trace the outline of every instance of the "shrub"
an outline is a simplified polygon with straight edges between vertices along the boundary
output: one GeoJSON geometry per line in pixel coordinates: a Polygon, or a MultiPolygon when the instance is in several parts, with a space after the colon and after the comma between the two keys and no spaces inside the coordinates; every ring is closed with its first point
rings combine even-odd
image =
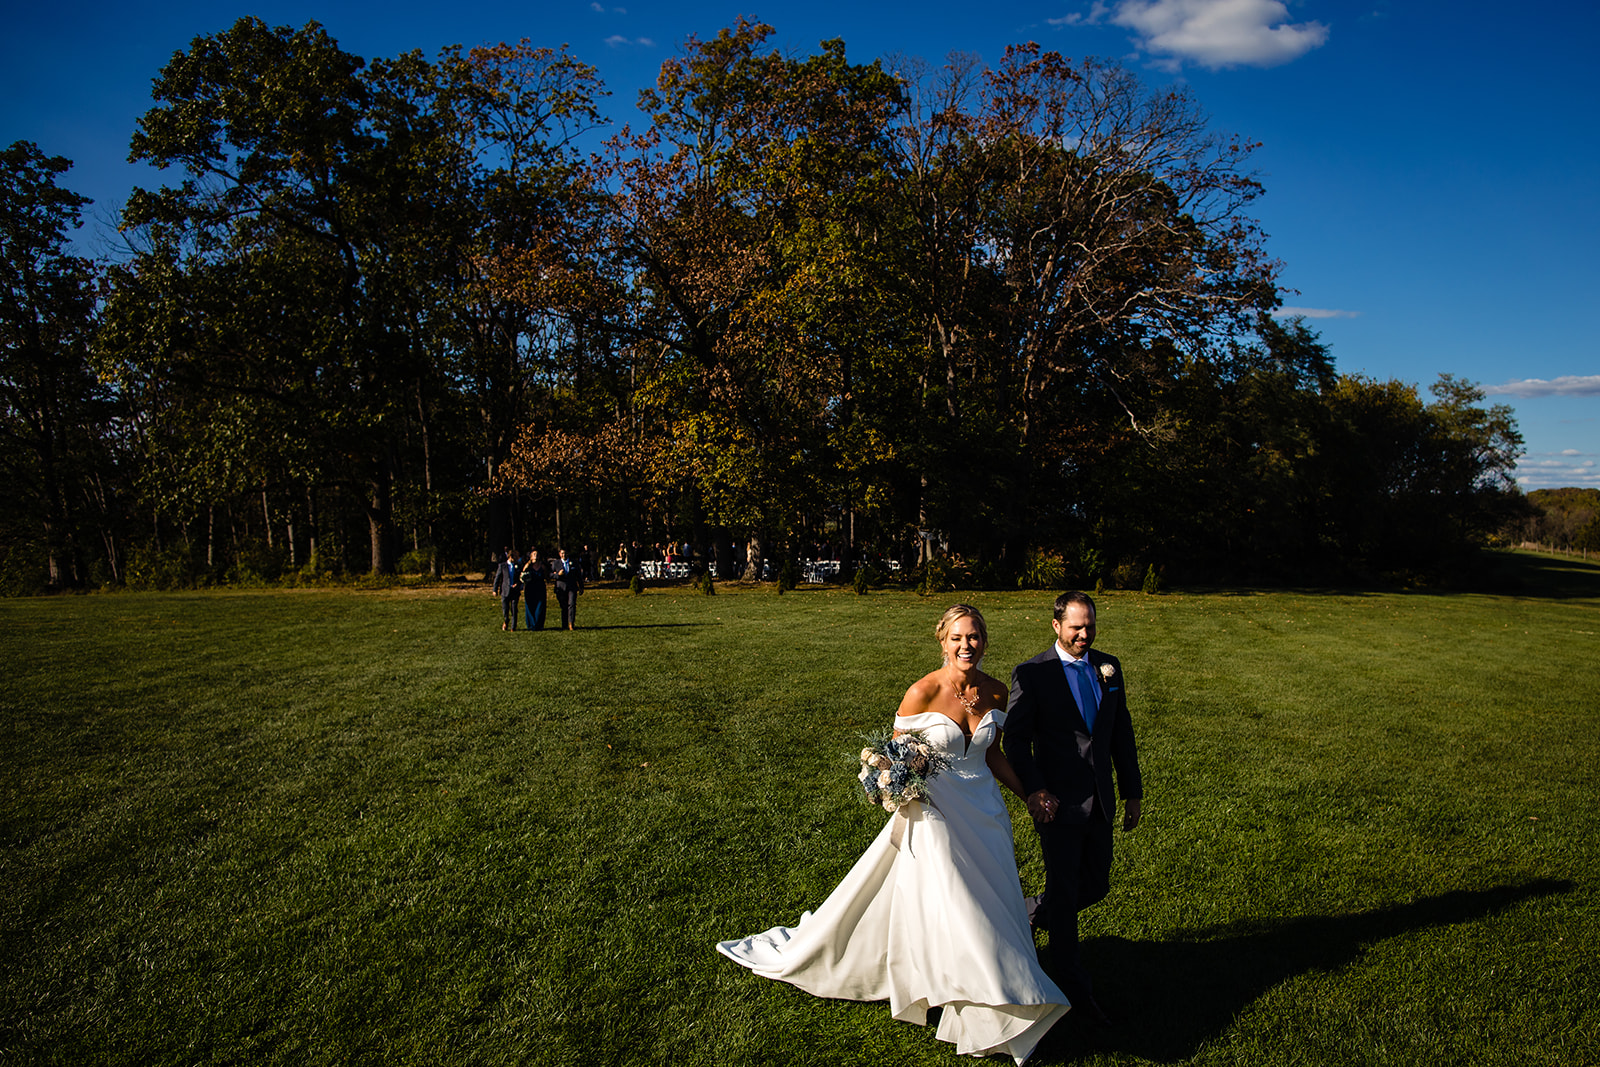
{"type": "Polygon", "coordinates": [[[1078,560],[1078,567],[1085,583],[1092,579],[1099,588],[1104,575],[1105,567],[1105,559],[1103,553],[1097,549],[1084,546],[1079,549],[1078,560]]]}
{"type": "Polygon", "coordinates": [[[644,591],[644,584],[639,574],[635,573],[631,578],[628,587],[631,593],[635,595],[641,595],[644,591]]]}
{"type": "Polygon", "coordinates": [[[797,586],[799,578],[799,571],[795,560],[790,557],[785,559],[780,569],[778,579],[779,593],[794,590],[797,586]]]}
{"type": "Polygon", "coordinates": [[[306,562],[301,568],[293,584],[298,585],[318,585],[330,582],[334,579],[334,573],[330,561],[319,551],[310,554],[306,562]]]}
{"type": "Polygon", "coordinates": [[[400,557],[397,566],[398,572],[402,574],[414,575],[431,574],[433,569],[434,548],[412,549],[400,557]]]}
{"type": "Polygon", "coordinates": [[[31,544],[24,546],[0,546],[0,596],[19,596],[32,595],[44,592],[47,587],[47,570],[42,553],[34,551],[36,546],[31,544]]]}
{"type": "Polygon", "coordinates": [[[127,559],[124,570],[125,583],[132,590],[172,590],[192,587],[195,582],[192,563],[187,549],[175,546],[159,551],[148,545],[143,545],[134,549],[127,559]]]}
{"type": "Polygon", "coordinates": [[[965,565],[960,576],[960,584],[962,588],[983,589],[1000,589],[1012,584],[1014,580],[1004,564],[998,560],[981,559],[977,562],[965,565]]]}
{"type": "Polygon", "coordinates": [[[1059,589],[1065,585],[1066,573],[1065,563],[1059,554],[1046,552],[1038,547],[1030,550],[1024,561],[1022,569],[1017,578],[1018,588],[1035,589],[1059,589]]]}
{"type": "Polygon", "coordinates": [[[284,562],[282,553],[261,543],[249,543],[239,548],[232,563],[222,577],[226,583],[250,586],[258,586],[276,581],[283,574],[284,562]]]}
{"type": "Polygon", "coordinates": [[[950,591],[954,588],[953,569],[949,561],[943,557],[933,556],[922,566],[916,593],[921,596],[936,596],[950,591]]]}
{"type": "Polygon", "coordinates": [[[1141,580],[1141,576],[1136,562],[1128,561],[1120,564],[1115,567],[1112,574],[1114,588],[1121,589],[1131,589],[1137,587],[1141,580]]]}
{"type": "Polygon", "coordinates": [[[867,595],[869,588],[868,568],[863,566],[856,569],[851,580],[851,587],[854,593],[859,596],[867,595]]]}
{"type": "Polygon", "coordinates": [[[1154,565],[1150,564],[1143,579],[1142,590],[1145,594],[1155,595],[1161,592],[1161,580],[1154,565]]]}
{"type": "Polygon", "coordinates": [[[716,594],[715,584],[709,570],[702,572],[696,580],[695,585],[698,591],[705,596],[711,596],[716,594]]]}

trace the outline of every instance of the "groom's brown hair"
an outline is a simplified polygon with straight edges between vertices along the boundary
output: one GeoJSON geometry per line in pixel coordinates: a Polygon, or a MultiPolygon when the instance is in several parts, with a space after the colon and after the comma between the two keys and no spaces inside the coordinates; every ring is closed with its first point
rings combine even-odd
{"type": "Polygon", "coordinates": [[[1066,609],[1070,604],[1077,603],[1084,605],[1091,614],[1095,614],[1096,610],[1094,602],[1090,596],[1080,591],[1071,591],[1060,594],[1054,603],[1053,614],[1054,620],[1059,621],[1063,619],[1066,609]]]}

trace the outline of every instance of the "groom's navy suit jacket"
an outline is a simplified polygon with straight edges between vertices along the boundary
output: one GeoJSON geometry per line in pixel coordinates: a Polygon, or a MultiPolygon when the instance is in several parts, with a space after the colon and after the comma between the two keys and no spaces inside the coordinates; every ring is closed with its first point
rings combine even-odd
{"type": "Polygon", "coordinates": [[[1112,822],[1116,808],[1113,769],[1122,798],[1142,799],[1142,783],[1120,661],[1092,648],[1086,654],[1100,687],[1101,699],[1092,736],[1054,646],[1014,669],[1002,744],[1006,757],[1021,779],[1026,796],[1045,788],[1061,802],[1054,822],[1070,825],[1087,823],[1092,817],[1112,822]],[[1114,668],[1108,679],[1101,674],[1104,663],[1114,668]]]}

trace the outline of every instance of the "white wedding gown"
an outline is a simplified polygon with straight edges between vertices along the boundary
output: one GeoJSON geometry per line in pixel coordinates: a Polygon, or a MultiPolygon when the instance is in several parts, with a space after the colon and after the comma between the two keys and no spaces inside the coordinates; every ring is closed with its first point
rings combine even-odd
{"type": "Polygon", "coordinates": [[[1022,1065],[1047,1030],[1069,1010],[1067,998],[1038,965],[1015,862],[1011,823],[997,783],[986,764],[986,751],[997,739],[1006,713],[993,709],[983,717],[968,746],[960,728],[947,716],[934,712],[894,719],[898,731],[920,730],[950,758],[950,766],[929,781],[929,800],[908,821],[898,850],[890,838],[902,815],[894,815],[830,896],[792,928],[778,927],[744,939],[718,943],[717,950],[761,976],[786,981],[816,996],[864,1001],[888,1000],[894,1019],[922,1025],[931,1006],[943,1008],[936,1036],[968,1055],[1009,1054],[1022,1065]]]}

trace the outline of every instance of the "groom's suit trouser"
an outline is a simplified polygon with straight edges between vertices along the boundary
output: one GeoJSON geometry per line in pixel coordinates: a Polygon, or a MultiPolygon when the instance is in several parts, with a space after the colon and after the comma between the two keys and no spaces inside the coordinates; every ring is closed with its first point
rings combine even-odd
{"type": "Polygon", "coordinates": [[[1058,981],[1069,997],[1087,998],[1091,993],[1091,983],[1078,955],[1078,912],[1098,902],[1108,894],[1112,849],[1112,826],[1101,816],[1097,805],[1088,822],[1040,825],[1041,850],[1046,872],[1046,890],[1040,906],[1044,924],[1049,932],[1049,953],[1058,975],[1058,981]]]}

